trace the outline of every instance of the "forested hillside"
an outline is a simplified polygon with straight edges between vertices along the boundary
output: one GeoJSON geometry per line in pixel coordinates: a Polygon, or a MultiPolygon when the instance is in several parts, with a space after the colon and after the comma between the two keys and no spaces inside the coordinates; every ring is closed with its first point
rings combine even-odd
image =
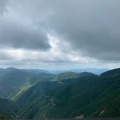
{"type": "Polygon", "coordinates": [[[16,82],[12,81],[11,84],[12,85],[18,84],[20,86],[19,89],[17,89],[15,94],[11,97],[12,101],[5,99],[2,98],[4,97],[1,93],[0,104],[1,105],[3,105],[0,110],[0,114],[4,116],[4,117],[13,118],[35,119],[60,118],[91,118],[95,117],[99,118],[101,117],[105,118],[114,117],[112,118],[120,117],[120,73],[120,69],[114,69],[116,70],[111,70],[103,73],[99,76],[92,73],[85,72],[78,74],[79,73],[67,72],[56,75],[48,73],[30,73],[23,71],[19,71],[18,73],[18,70],[7,72],[7,73],[2,71],[1,73],[1,81],[5,80],[9,80],[5,78],[18,78],[20,79],[13,79],[17,81],[16,82]],[[2,75],[11,75],[11,77],[3,77],[2,75]],[[19,72],[22,75],[19,77],[17,77],[19,72]],[[6,105],[9,106],[10,110],[6,108],[6,105]],[[12,77],[15,73],[16,77],[12,77]],[[5,102],[6,100],[6,103],[2,103],[5,102]],[[24,75],[24,77],[21,76],[24,75]],[[22,80],[22,82],[19,81],[22,80]],[[4,78],[3,80],[2,77],[4,78]]]}
{"type": "Polygon", "coordinates": [[[0,119],[5,118],[13,118],[17,117],[18,111],[20,111],[20,110],[19,106],[12,101],[7,99],[0,98],[0,119]]]}

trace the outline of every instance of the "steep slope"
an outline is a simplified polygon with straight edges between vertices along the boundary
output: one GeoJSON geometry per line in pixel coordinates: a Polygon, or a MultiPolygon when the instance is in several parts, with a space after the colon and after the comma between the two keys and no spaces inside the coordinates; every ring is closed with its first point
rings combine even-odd
{"type": "Polygon", "coordinates": [[[119,73],[120,69],[111,70],[104,73],[99,76],[95,75],[91,73],[85,72],[78,74],[70,72],[68,72],[56,75],[45,73],[27,73],[17,69],[18,70],[11,68],[6,71],[1,70],[0,75],[0,85],[1,83],[0,90],[1,90],[0,95],[0,117],[13,118],[37,119],[58,118],[81,118],[86,117],[84,118],[88,118],[98,117],[96,118],[105,117],[120,117],[120,75],[119,73]],[[7,99],[3,99],[3,96],[7,96],[8,92],[11,94],[11,89],[15,87],[17,86],[17,88],[12,91],[16,91],[17,89],[20,94],[17,94],[13,102],[7,99]],[[1,85],[5,85],[6,82],[8,84],[8,88],[4,89],[6,87],[1,85]],[[22,90],[24,91],[20,91],[18,90],[22,90]]]}
{"type": "Polygon", "coordinates": [[[78,74],[71,72],[67,72],[60,74],[56,75],[47,73],[34,73],[30,74],[29,80],[28,78],[27,80],[23,86],[16,92],[12,98],[12,100],[15,100],[23,93],[28,89],[34,85],[35,84],[41,81],[59,81],[65,79],[65,80],[69,78],[77,78],[78,76],[78,74]]]}
{"type": "Polygon", "coordinates": [[[16,70],[12,70],[12,71],[9,70],[4,72],[0,72],[0,94],[1,96],[6,98],[10,96],[8,95],[10,95],[22,86],[25,82],[27,78],[27,74],[24,72],[17,69],[16,70]]]}
{"type": "Polygon", "coordinates": [[[0,118],[15,118],[17,114],[17,113],[20,109],[19,108],[14,102],[7,99],[4,99],[0,98],[0,118]]]}
{"type": "MultiPolygon", "coordinates": [[[[45,82],[41,84],[41,83],[37,84],[23,94],[16,102],[21,108],[21,111],[19,112],[20,118],[32,118],[36,119],[43,118],[66,118],[93,117],[120,117],[120,101],[119,103],[120,95],[120,75],[110,76],[112,75],[106,76],[101,76],[91,75],[91,77],[85,76],[82,77],[65,80],[62,80],[55,83],[57,87],[52,87],[52,89],[48,89],[49,84],[54,84],[51,82],[52,83],[45,82]],[[21,102],[22,101],[26,101],[24,106],[21,102]],[[62,84],[58,83],[62,81],[62,84]],[[69,80],[71,81],[68,85],[69,80]]],[[[87,73],[83,74],[84,75],[87,73]]]]}
{"type": "Polygon", "coordinates": [[[35,70],[28,70],[30,69],[26,70],[27,69],[22,70],[14,68],[10,67],[12,68],[2,69],[0,69],[0,96],[4,97],[5,98],[15,99],[24,92],[32,86],[37,83],[41,81],[59,81],[65,79],[76,78],[80,76],[79,74],[72,72],[67,72],[55,75],[53,74],[48,73],[44,73],[44,71],[36,72],[37,70],[33,71],[35,70]]]}
{"type": "MultiPolygon", "coordinates": [[[[37,84],[32,87],[19,97],[16,101],[16,103],[20,106],[21,110],[19,113],[20,117],[25,118],[29,118],[31,119],[35,117],[36,115],[34,114],[38,114],[40,113],[42,115],[41,118],[45,118],[44,114],[46,113],[44,112],[52,107],[54,107],[55,103],[54,103],[56,100],[58,101],[62,101],[61,102],[65,100],[66,102],[66,94],[68,97],[71,93],[72,88],[68,88],[68,86],[73,84],[76,81],[81,81],[81,84],[83,80],[88,80],[88,77],[85,78],[85,76],[83,77],[71,79],[65,79],[60,81],[46,82],[41,82],[37,84]],[[54,101],[54,99],[56,95],[58,95],[63,98],[59,99],[58,97],[58,100],[57,99],[54,101]]],[[[91,79],[96,79],[97,76],[92,74],[91,77],[91,79]]],[[[92,83],[92,82],[93,81],[89,82],[92,83]]],[[[76,88],[77,89],[80,87],[76,88]]],[[[59,112],[58,114],[60,114],[59,112]]]]}
{"type": "Polygon", "coordinates": [[[47,81],[51,80],[53,75],[48,73],[42,73],[42,71],[39,73],[30,72],[26,72],[23,70],[18,69],[14,68],[8,68],[4,69],[0,69],[0,96],[4,97],[5,98],[15,99],[18,96],[24,92],[33,85],[37,83],[38,82],[43,81],[47,81]]]}
{"type": "MultiPolygon", "coordinates": [[[[25,116],[27,116],[27,115],[29,116],[29,113],[32,109],[30,108],[35,107],[37,107],[34,109],[42,109],[42,107],[43,107],[43,109],[45,104],[42,104],[43,106],[39,105],[43,102],[44,103],[45,103],[47,102],[42,99],[47,98],[48,98],[48,95],[50,91],[58,87],[60,87],[63,85],[61,84],[60,83],[56,81],[50,82],[44,82],[42,81],[36,84],[28,90],[25,92],[15,100],[16,104],[18,104],[21,109],[18,114],[19,114],[18,117],[19,115],[21,119],[21,114],[24,114],[25,112],[25,116]],[[29,109],[29,111],[25,111],[27,110],[29,109]]],[[[35,112],[34,110],[33,112],[31,112],[30,116],[32,116],[32,113],[34,116],[35,112]]],[[[25,118],[32,118],[32,117],[22,117],[25,118]]]]}
{"type": "Polygon", "coordinates": [[[52,80],[54,75],[53,74],[45,73],[38,73],[40,74],[35,74],[27,81],[31,84],[34,84],[39,82],[42,81],[51,81],[52,80]]]}
{"type": "Polygon", "coordinates": [[[120,68],[115,69],[111,70],[105,72],[101,74],[102,76],[111,75],[120,75],[120,68]]]}
{"type": "Polygon", "coordinates": [[[37,83],[41,81],[51,81],[52,80],[54,75],[47,73],[29,73],[28,77],[24,84],[17,90],[11,98],[13,100],[15,100],[22,94],[27,90],[37,83]]]}

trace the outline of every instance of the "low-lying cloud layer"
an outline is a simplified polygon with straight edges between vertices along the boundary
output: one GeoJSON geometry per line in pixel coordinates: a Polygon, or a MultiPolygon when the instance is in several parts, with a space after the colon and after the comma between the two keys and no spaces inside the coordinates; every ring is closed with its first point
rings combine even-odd
{"type": "MultiPolygon", "coordinates": [[[[120,17],[119,13],[120,9],[119,4],[120,6],[120,1],[118,0],[74,0],[76,1],[70,0],[59,0],[61,1],[53,0],[1,0],[0,3],[0,47],[4,54],[4,51],[8,50],[7,52],[11,54],[13,53],[12,58],[8,63],[9,57],[6,60],[5,64],[15,63],[16,67],[20,62],[22,67],[23,63],[29,66],[26,67],[33,67],[35,63],[37,67],[46,67],[46,70],[51,64],[51,69],[55,68],[60,65],[64,68],[69,67],[85,67],[82,65],[86,65],[90,67],[99,67],[102,65],[106,67],[118,67],[120,58],[119,53],[120,49],[119,44],[120,46],[120,17]]],[[[4,63],[1,58],[1,64],[4,64],[4,63]]],[[[1,56],[5,56],[2,53],[1,56]]]]}

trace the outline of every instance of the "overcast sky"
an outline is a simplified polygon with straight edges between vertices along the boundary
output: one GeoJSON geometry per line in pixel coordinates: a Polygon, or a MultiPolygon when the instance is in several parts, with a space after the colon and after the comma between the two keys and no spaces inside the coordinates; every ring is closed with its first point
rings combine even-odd
{"type": "Polygon", "coordinates": [[[9,66],[20,68],[28,68],[51,69],[61,69],[84,68],[111,68],[120,67],[120,5],[120,0],[0,0],[0,67],[11,67],[9,66]]]}

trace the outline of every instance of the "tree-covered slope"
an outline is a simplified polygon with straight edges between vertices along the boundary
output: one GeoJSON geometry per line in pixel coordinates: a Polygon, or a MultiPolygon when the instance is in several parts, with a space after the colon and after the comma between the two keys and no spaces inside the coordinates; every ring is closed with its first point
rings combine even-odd
{"type": "Polygon", "coordinates": [[[78,76],[79,74],[71,72],[66,72],[61,74],[53,75],[55,74],[45,73],[40,72],[42,73],[29,73],[27,80],[26,79],[24,85],[21,85],[23,86],[19,88],[16,92],[15,94],[14,92],[14,96],[13,94],[11,98],[13,100],[15,100],[23,93],[28,89],[34,85],[35,84],[41,81],[59,81],[65,79],[72,78],[76,78],[80,76],[78,76]]]}
{"type": "Polygon", "coordinates": [[[37,118],[35,119],[42,118],[61,118],[90,117],[116,117],[120,117],[120,104],[119,100],[120,96],[120,75],[116,75],[112,76],[111,75],[107,76],[98,76],[92,75],[84,77],[86,76],[66,80],[62,80],[60,81],[62,84],[56,82],[57,86],[58,87],[53,87],[53,89],[47,89],[49,88],[49,84],[54,84],[52,82],[50,83],[46,82],[46,85],[42,83],[41,82],[37,84],[23,94],[16,102],[22,109],[19,113],[19,117],[22,118],[37,118]],[[24,100],[22,99],[25,98],[24,101],[26,101],[25,105],[24,105],[20,102],[24,100]],[[64,81],[68,81],[70,80],[69,84],[64,81]],[[41,92],[43,93],[41,96],[41,92]],[[44,86],[46,87],[41,87],[44,86]],[[42,92],[45,91],[47,92],[42,92]]]}
{"type": "Polygon", "coordinates": [[[16,69],[8,69],[8,70],[0,72],[0,95],[5,98],[7,98],[11,95],[17,90],[26,82],[28,76],[29,75],[24,72],[20,70],[16,69]]]}
{"type": "Polygon", "coordinates": [[[0,98],[0,119],[5,118],[16,118],[17,114],[17,113],[20,109],[17,104],[14,103],[14,102],[7,99],[4,99],[0,98]]]}
{"type": "Polygon", "coordinates": [[[0,91],[1,89],[0,96],[0,117],[13,118],[37,119],[44,118],[42,119],[51,118],[81,118],[85,117],[86,118],[90,117],[88,118],[98,117],[96,118],[105,117],[111,117],[115,118],[116,117],[120,117],[120,74],[119,69],[108,71],[98,76],[91,73],[85,72],[78,74],[71,72],[66,72],[61,74],[55,75],[47,73],[27,73],[24,71],[9,68],[7,71],[0,70],[0,91]],[[14,97],[13,101],[11,101],[7,99],[2,98],[8,96],[8,93],[12,95],[12,93],[14,97]]]}
{"type": "Polygon", "coordinates": [[[111,76],[114,75],[120,75],[120,68],[115,68],[117,69],[110,70],[105,72],[101,74],[102,76],[111,75],[111,76]]]}
{"type": "Polygon", "coordinates": [[[63,72],[65,73],[58,74],[53,76],[52,80],[55,81],[59,81],[65,79],[74,78],[78,77],[78,74],[73,72],[63,72]]]}
{"type": "Polygon", "coordinates": [[[29,68],[26,72],[26,70],[22,70],[14,68],[9,68],[5,69],[0,69],[0,96],[4,97],[5,98],[9,98],[13,100],[18,98],[16,97],[18,97],[28,89],[35,84],[41,81],[59,81],[64,79],[75,78],[79,77],[79,74],[72,72],[67,72],[55,75],[54,74],[46,73],[43,71],[38,72],[34,72],[34,70],[33,70],[29,72],[29,68]]]}

